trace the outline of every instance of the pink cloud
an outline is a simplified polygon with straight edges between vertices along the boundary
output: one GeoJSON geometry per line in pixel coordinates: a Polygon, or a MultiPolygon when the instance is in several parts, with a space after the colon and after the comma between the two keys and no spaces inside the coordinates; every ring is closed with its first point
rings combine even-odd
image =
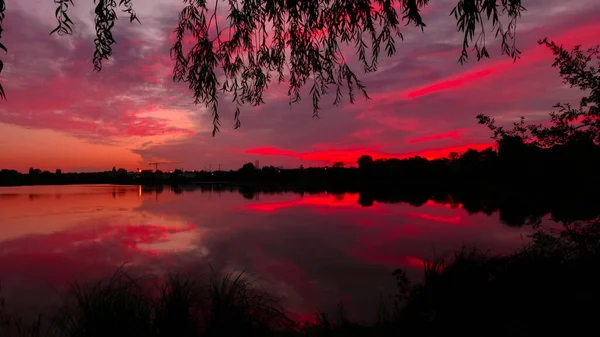
{"type": "Polygon", "coordinates": [[[416,98],[434,93],[439,91],[443,91],[455,88],[459,88],[463,86],[470,85],[475,81],[486,77],[492,74],[495,71],[491,69],[483,69],[483,70],[452,77],[435,83],[426,85],[419,88],[408,91],[403,93],[402,96],[411,99],[416,98]]]}
{"type": "Polygon", "coordinates": [[[410,144],[420,143],[432,141],[437,140],[448,139],[459,140],[466,130],[467,129],[458,129],[460,130],[455,130],[448,132],[433,135],[424,137],[409,139],[408,142],[410,144]]]}
{"type": "MultiPolygon", "coordinates": [[[[124,39],[115,52],[120,54],[114,61],[106,62],[104,70],[97,74],[93,73],[87,54],[91,52],[90,36],[83,34],[73,39],[72,50],[66,50],[53,39],[43,39],[47,34],[43,25],[30,25],[31,32],[17,32],[7,35],[5,43],[19,57],[7,60],[7,70],[11,73],[4,84],[9,100],[0,106],[0,123],[12,124],[32,129],[48,129],[65,132],[82,138],[103,139],[109,142],[111,137],[146,137],[173,134],[192,135],[193,129],[173,125],[170,120],[154,117],[150,113],[161,107],[167,107],[166,102],[172,101],[172,95],[181,96],[177,91],[155,85],[171,76],[164,71],[168,58],[150,54],[145,56],[142,50],[151,46],[150,42],[137,39],[124,39]],[[32,49],[27,38],[33,33],[39,36],[38,48],[32,49]]],[[[12,10],[6,16],[15,20],[8,20],[8,30],[14,21],[32,21],[28,14],[12,10]]],[[[121,31],[117,28],[115,35],[120,35],[121,31]]]]}
{"type": "Polygon", "coordinates": [[[493,143],[476,144],[439,148],[424,149],[419,151],[396,154],[383,152],[371,148],[338,150],[319,150],[304,152],[296,152],[288,150],[284,150],[273,147],[263,147],[248,149],[243,152],[257,155],[291,157],[307,161],[330,163],[341,162],[354,164],[359,157],[363,155],[370,155],[375,159],[396,158],[400,159],[418,156],[428,159],[435,159],[447,157],[450,152],[454,152],[463,153],[469,149],[482,150],[493,146],[493,143]]]}

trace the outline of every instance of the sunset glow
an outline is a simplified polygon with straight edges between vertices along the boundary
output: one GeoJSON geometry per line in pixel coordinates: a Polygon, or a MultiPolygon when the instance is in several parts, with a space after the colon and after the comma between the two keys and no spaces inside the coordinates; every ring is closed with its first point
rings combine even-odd
{"type": "Polygon", "coordinates": [[[480,113],[492,115],[502,124],[509,124],[523,114],[535,122],[541,121],[556,102],[577,102],[578,93],[563,85],[556,69],[551,69],[553,55],[536,41],[546,37],[566,46],[581,45],[588,47],[600,42],[600,3],[592,0],[578,1],[576,6],[566,6],[559,0],[532,0],[524,3],[527,9],[518,27],[518,47],[524,53],[517,63],[499,54],[498,41],[487,41],[492,59],[477,62],[473,55],[467,65],[457,64],[461,40],[449,11],[456,2],[446,0],[435,2],[422,13],[426,26],[424,33],[410,26],[401,28],[406,40],[397,42],[398,54],[391,59],[383,58],[376,73],[363,74],[352,53],[347,53],[354,69],[367,87],[372,100],[334,107],[332,95],[323,97],[320,119],[313,118],[307,89],[300,104],[288,106],[287,83],[271,85],[265,94],[266,104],[256,108],[244,107],[241,115],[242,129],[232,130],[234,108],[227,96],[220,103],[222,132],[212,137],[212,119],[205,107],[193,104],[187,85],[173,83],[169,50],[181,3],[161,0],[147,0],[136,9],[143,25],[130,24],[125,20],[118,20],[114,33],[117,42],[111,59],[100,73],[92,72],[93,32],[92,1],[79,1],[70,14],[75,23],[75,34],[71,36],[48,36],[54,24],[54,3],[23,0],[7,7],[3,41],[8,49],[1,80],[9,100],[0,104],[0,167],[26,171],[32,166],[43,170],[84,171],[108,170],[115,166],[133,170],[156,160],[183,162],[183,168],[200,170],[209,165],[221,165],[226,170],[240,168],[244,163],[259,160],[262,164],[289,167],[330,165],[340,161],[353,166],[360,155],[368,154],[376,158],[404,158],[417,155],[429,159],[445,157],[450,152],[463,152],[470,148],[481,150],[492,145],[488,130],[476,123],[475,116],[480,113]]]}

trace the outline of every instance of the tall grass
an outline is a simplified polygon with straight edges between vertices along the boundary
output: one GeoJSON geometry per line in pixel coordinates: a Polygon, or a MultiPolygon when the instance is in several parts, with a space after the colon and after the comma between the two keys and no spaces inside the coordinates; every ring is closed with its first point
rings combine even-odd
{"type": "Polygon", "coordinates": [[[204,311],[204,336],[267,336],[271,334],[293,328],[295,323],[286,316],[278,302],[278,299],[270,295],[265,291],[251,284],[248,279],[239,274],[234,277],[230,274],[219,281],[213,272],[209,285],[208,298],[202,302],[209,306],[204,311]]]}
{"type": "Polygon", "coordinates": [[[398,321],[409,334],[422,336],[448,334],[459,334],[463,336],[519,336],[564,335],[584,335],[591,331],[597,331],[596,318],[600,310],[600,222],[590,224],[571,226],[556,232],[538,231],[532,238],[532,243],[514,254],[497,256],[473,247],[462,247],[451,259],[441,259],[425,267],[425,280],[421,284],[410,286],[404,307],[398,321]]]}
{"type": "Polygon", "coordinates": [[[133,277],[121,267],[110,279],[90,285],[75,284],[70,287],[64,307],[53,317],[47,319],[47,324],[41,324],[41,318],[30,324],[24,324],[6,309],[4,300],[0,297],[0,337],[113,337],[117,336],[144,337],[248,336],[253,337],[271,336],[285,330],[291,331],[295,329],[295,323],[287,317],[276,298],[252,284],[243,274],[229,275],[219,279],[214,273],[205,281],[177,274],[169,275],[148,287],[147,279],[133,277]]]}
{"type": "Polygon", "coordinates": [[[17,316],[12,315],[6,308],[5,300],[0,290],[0,336],[5,337],[38,337],[42,336],[41,331],[41,317],[38,316],[32,323],[25,323],[17,316]]]}

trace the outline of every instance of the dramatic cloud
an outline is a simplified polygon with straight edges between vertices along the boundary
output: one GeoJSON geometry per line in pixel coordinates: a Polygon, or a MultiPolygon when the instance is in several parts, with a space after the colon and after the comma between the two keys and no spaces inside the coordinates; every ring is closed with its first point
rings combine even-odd
{"type": "MultiPolygon", "coordinates": [[[[374,159],[389,158],[395,158],[402,159],[416,156],[420,156],[427,159],[434,159],[444,157],[453,152],[463,153],[469,148],[478,150],[482,150],[493,146],[493,143],[486,143],[482,144],[472,144],[463,146],[442,148],[423,149],[417,152],[410,152],[402,154],[384,153],[372,148],[363,148],[339,150],[331,150],[306,152],[298,153],[287,150],[282,150],[271,147],[247,149],[244,153],[265,156],[276,156],[296,158],[304,162],[317,162],[321,164],[325,164],[333,162],[342,162],[346,164],[356,164],[356,160],[362,155],[371,155],[374,159]]],[[[435,134],[434,138],[425,140],[419,139],[416,141],[409,141],[409,143],[416,143],[423,142],[434,139],[442,139],[447,137],[441,137],[435,134]]]]}
{"type": "Polygon", "coordinates": [[[289,105],[286,85],[271,85],[265,96],[266,104],[257,108],[245,107],[242,111],[242,129],[233,130],[233,107],[226,96],[221,101],[223,131],[214,138],[210,135],[212,118],[203,106],[192,105],[191,95],[185,85],[172,82],[172,61],[168,53],[181,3],[161,0],[147,0],[136,9],[144,25],[131,24],[123,17],[116,25],[114,55],[99,73],[92,73],[91,55],[93,51],[92,0],[80,1],[72,12],[76,31],[71,37],[47,36],[54,26],[53,4],[24,0],[9,6],[5,22],[4,43],[9,49],[1,79],[9,99],[0,105],[0,166],[26,170],[30,165],[46,169],[109,168],[115,165],[131,169],[156,159],[184,162],[184,168],[199,169],[212,164],[235,170],[246,162],[258,159],[272,165],[292,166],[329,164],[336,161],[352,163],[363,153],[379,157],[417,155],[432,158],[446,156],[449,151],[463,151],[469,147],[482,148],[490,146],[489,131],[476,124],[474,116],[480,113],[492,114],[501,123],[508,124],[522,115],[536,121],[543,120],[556,101],[575,101],[579,94],[562,84],[556,69],[551,68],[551,53],[535,42],[545,36],[569,47],[578,44],[590,46],[600,41],[600,4],[593,0],[564,1],[554,0],[524,0],[527,9],[518,27],[518,44],[524,55],[516,63],[497,52],[500,45],[488,38],[492,59],[479,62],[473,59],[466,65],[457,64],[462,39],[448,13],[456,1],[442,0],[432,3],[424,15],[427,25],[425,32],[409,27],[403,28],[405,39],[397,43],[398,55],[381,62],[378,72],[360,75],[373,99],[333,108],[333,96],[324,96],[320,119],[311,118],[311,102],[307,97],[298,104],[289,105]],[[74,144],[70,155],[81,160],[70,160],[64,156],[65,144],[74,144]]]}

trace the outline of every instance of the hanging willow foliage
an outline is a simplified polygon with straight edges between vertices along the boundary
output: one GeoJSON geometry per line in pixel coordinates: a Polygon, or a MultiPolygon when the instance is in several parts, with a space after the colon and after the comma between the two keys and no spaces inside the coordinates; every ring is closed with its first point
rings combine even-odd
{"type": "MultiPolygon", "coordinates": [[[[3,51],[7,52],[7,49],[1,41],[3,31],[2,24],[5,17],[5,13],[6,7],[5,0],[0,0],[0,49],[5,50],[3,51]]],[[[6,95],[4,90],[1,84],[0,85],[0,98],[2,99],[6,99],[6,95]]],[[[3,61],[1,59],[0,61],[0,73],[2,72],[4,65],[3,61]]]]}
{"type": "MultiPolygon", "coordinates": [[[[219,131],[220,124],[218,104],[220,94],[228,94],[235,104],[234,129],[240,126],[240,108],[246,104],[256,106],[264,103],[263,94],[275,76],[277,82],[287,81],[290,104],[300,101],[302,87],[309,84],[313,107],[313,116],[318,117],[321,96],[329,93],[332,88],[335,93],[334,105],[340,105],[343,93],[347,93],[350,102],[354,102],[357,95],[368,96],[364,85],[350,67],[340,46],[347,45],[355,49],[363,72],[376,72],[381,52],[390,57],[396,53],[396,40],[402,40],[401,24],[426,28],[420,12],[431,0],[213,0],[183,0],[184,6],[179,15],[179,23],[175,29],[176,40],[171,49],[171,56],[175,62],[173,76],[174,81],[187,83],[194,97],[194,104],[204,104],[213,116],[213,135],[219,131]],[[228,11],[228,27],[220,27],[217,16],[219,5],[228,11]],[[191,36],[194,42],[192,47],[183,46],[185,36],[191,36]]],[[[491,22],[493,38],[501,38],[501,52],[516,60],[520,53],[515,44],[517,20],[525,9],[519,0],[460,0],[450,13],[457,20],[457,28],[464,36],[462,51],[458,62],[463,63],[468,60],[470,48],[474,51],[478,60],[490,57],[486,47],[486,33],[485,22],[491,22]],[[503,16],[507,16],[504,25],[501,20],[503,16]]],[[[115,42],[111,32],[117,18],[116,11],[119,7],[129,15],[130,22],[139,21],[132,5],[133,0],[93,0],[95,5],[95,27],[96,33],[93,63],[95,72],[102,70],[102,62],[112,56],[112,46],[115,42]]],[[[55,13],[57,26],[52,32],[60,35],[71,34],[74,23],[67,14],[74,0],[53,0],[57,6],[55,13]]],[[[0,0],[0,36],[5,7],[4,0],[0,0]]],[[[0,85],[0,96],[6,97],[0,85]]]]}

